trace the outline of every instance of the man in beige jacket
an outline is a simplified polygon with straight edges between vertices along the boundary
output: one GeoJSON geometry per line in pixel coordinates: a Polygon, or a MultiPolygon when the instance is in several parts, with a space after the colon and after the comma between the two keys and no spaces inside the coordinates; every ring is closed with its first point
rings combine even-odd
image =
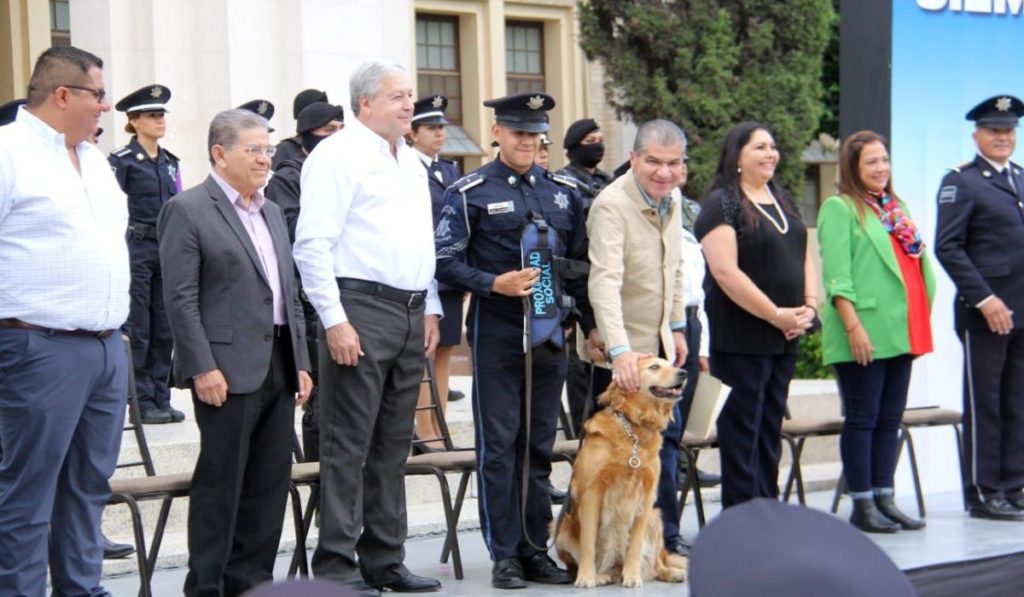
{"type": "Polygon", "coordinates": [[[582,359],[599,365],[594,372],[594,392],[599,393],[612,379],[626,391],[636,391],[640,385],[636,362],[645,353],[663,356],[681,367],[687,355],[683,290],[681,208],[678,187],[684,177],[685,135],[679,127],[667,120],[652,120],[639,127],[630,157],[630,170],[605,188],[594,201],[587,221],[590,261],[589,294],[598,327],[578,348],[582,359]],[[609,375],[607,362],[610,358],[613,372],[609,375]]]}

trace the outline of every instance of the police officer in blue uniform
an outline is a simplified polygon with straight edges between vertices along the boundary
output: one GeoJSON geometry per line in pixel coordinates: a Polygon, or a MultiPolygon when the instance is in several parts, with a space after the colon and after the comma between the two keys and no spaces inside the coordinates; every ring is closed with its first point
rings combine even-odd
{"type": "Polygon", "coordinates": [[[1024,103],[1014,96],[1002,95],[987,99],[968,112],[966,118],[977,123],[973,138],[979,151],[974,159],[945,174],[938,195],[938,215],[935,254],[956,286],[955,327],[964,347],[964,492],[971,517],[1024,522],[1024,314],[1024,175],[1020,166],[1009,160],[1015,148],[1018,119],[1024,114],[1024,103]]]}
{"type": "MultiPolygon", "coordinates": [[[[540,134],[548,130],[546,114],[556,103],[545,93],[525,93],[483,102],[496,110],[492,133],[499,145],[499,158],[464,177],[448,188],[436,232],[437,281],[472,293],[466,331],[473,355],[473,407],[478,464],[479,504],[482,532],[493,562],[492,586],[504,589],[523,588],[527,580],[551,584],[571,583],[570,575],[554,563],[545,551],[552,508],[546,486],[566,370],[562,316],[544,320],[534,314],[536,306],[551,306],[533,291],[558,286],[547,269],[524,266],[524,253],[541,254],[527,247],[527,232],[540,230],[539,220],[547,227],[542,238],[556,242],[549,255],[576,263],[586,259],[587,246],[583,211],[573,181],[533,165],[540,134]],[[532,396],[527,396],[526,358],[532,358],[532,396]],[[524,325],[524,299],[531,296],[529,316],[524,325]],[[528,482],[522,487],[523,468],[528,469],[528,482]],[[525,512],[520,510],[523,492],[526,496],[525,512]],[[524,346],[532,345],[532,352],[524,355],[524,346]]],[[[586,298],[586,276],[562,281],[591,329],[594,323],[586,298]]]]}
{"type": "MultiPolygon", "coordinates": [[[[435,228],[439,220],[446,188],[462,176],[457,163],[439,157],[446,141],[448,120],[444,116],[449,102],[445,96],[435,95],[422,98],[414,103],[414,111],[411,124],[412,131],[406,136],[427,172],[432,204],[433,224],[435,228]]],[[[442,284],[437,288],[444,315],[440,323],[440,339],[433,358],[436,385],[440,393],[442,413],[446,411],[447,401],[465,398],[462,392],[450,390],[449,373],[451,358],[455,347],[461,343],[462,331],[464,292],[442,284]]],[[[441,430],[431,410],[418,410],[416,420],[416,438],[440,437],[441,430]]],[[[438,451],[444,448],[441,442],[413,443],[413,452],[438,451]]],[[[429,388],[423,387],[416,407],[429,406],[431,398],[429,388]]]]}
{"type": "Polygon", "coordinates": [[[139,405],[143,423],[158,424],[184,421],[184,413],[170,406],[170,393],[168,385],[173,340],[164,307],[156,228],[156,220],[161,207],[182,188],[178,158],[158,144],[164,135],[166,106],[172,92],[164,85],[154,84],[142,88],[124,97],[115,106],[115,110],[127,113],[128,121],[124,128],[134,136],[128,144],[114,151],[108,159],[118,181],[128,198],[129,222],[127,233],[132,278],[130,312],[124,331],[130,337],[139,405]]]}

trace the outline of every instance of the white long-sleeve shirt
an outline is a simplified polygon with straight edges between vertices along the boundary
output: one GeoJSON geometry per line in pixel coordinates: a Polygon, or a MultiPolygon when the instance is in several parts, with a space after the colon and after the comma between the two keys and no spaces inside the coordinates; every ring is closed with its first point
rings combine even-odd
{"type": "Polygon", "coordinates": [[[327,329],[348,320],[341,302],[336,278],[352,278],[375,282],[408,291],[427,291],[426,314],[440,315],[442,311],[434,283],[435,253],[431,204],[427,175],[414,150],[399,142],[396,157],[391,155],[389,142],[354,118],[343,130],[322,141],[304,162],[301,178],[301,209],[297,223],[293,253],[306,294],[327,329]]]}
{"type": "Polygon", "coordinates": [[[702,330],[700,341],[699,356],[709,356],[709,338],[710,334],[704,304],[705,294],[703,288],[703,283],[705,275],[705,262],[700,244],[692,233],[684,228],[682,243],[683,267],[683,294],[685,307],[696,306],[698,310],[698,318],[701,324],[702,330]]]}
{"type": "Polygon", "coordinates": [[[74,147],[81,171],[75,170],[66,147],[65,136],[22,107],[14,123],[0,128],[0,319],[15,318],[27,323],[57,329],[111,330],[120,327],[128,317],[130,273],[126,236],[128,217],[126,196],[118,184],[102,151],[86,141],[74,147]]]}

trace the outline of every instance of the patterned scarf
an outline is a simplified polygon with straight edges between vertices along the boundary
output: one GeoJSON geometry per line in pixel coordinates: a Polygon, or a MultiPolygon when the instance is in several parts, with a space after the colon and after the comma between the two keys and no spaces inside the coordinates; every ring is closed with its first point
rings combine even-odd
{"type": "Polygon", "coordinates": [[[909,216],[905,214],[898,202],[887,195],[868,191],[870,199],[865,201],[877,215],[886,231],[893,235],[908,256],[915,258],[919,258],[923,252],[924,244],[916,227],[909,216]]]}

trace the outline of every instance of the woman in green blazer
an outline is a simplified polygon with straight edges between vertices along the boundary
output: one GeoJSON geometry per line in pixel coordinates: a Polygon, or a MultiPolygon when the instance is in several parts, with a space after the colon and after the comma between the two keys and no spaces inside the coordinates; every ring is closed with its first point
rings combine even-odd
{"type": "Polygon", "coordinates": [[[913,358],[931,351],[930,305],[934,294],[934,275],[921,238],[902,201],[893,193],[888,151],[884,138],[868,130],[849,135],[840,151],[840,195],[825,200],[817,219],[827,300],[822,311],[824,362],[834,365],[846,415],[840,443],[844,472],[855,506],[850,522],[865,532],[891,532],[923,528],[925,522],[911,518],[898,510],[893,500],[898,430],[906,403],[913,358]]]}

